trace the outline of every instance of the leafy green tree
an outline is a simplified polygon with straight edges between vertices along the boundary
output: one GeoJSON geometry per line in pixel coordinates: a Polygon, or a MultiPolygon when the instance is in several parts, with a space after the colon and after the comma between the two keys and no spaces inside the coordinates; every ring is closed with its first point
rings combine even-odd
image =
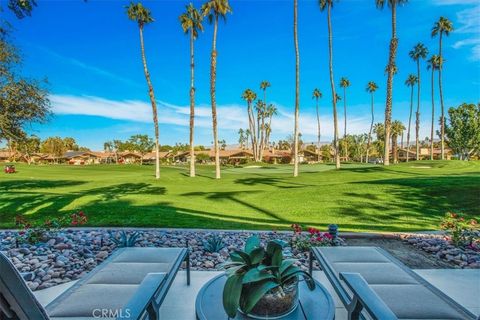
{"type": "Polygon", "coordinates": [[[144,26],[153,22],[154,20],[151,14],[150,10],[145,7],[140,3],[135,3],[131,2],[129,6],[127,6],[127,15],[130,20],[137,22],[139,29],[140,40],[141,56],[146,80],[149,91],[149,95],[151,103],[153,116],[153,120],[155,132],[155,173],[156,179],[160,179],[160,170],[159,147],[159,127],[158,122],[157,107],[154,93],[154,89],[151,81],[150,74],[148,69],[145,51],[144,42],[143,32],[144,26]]]}
{"type": "Polygon", "coordinates": [[[371,123],[369,131],[368,138],[366,153],[366,163],[370,162],[369,161],[369,155],[371,143],[371,139],[374,122],[374,94],[375,92],[378,88],[377,84],[373,81],[369,81],[367,85],[366,90],[371,96],[371,123]]]}
{"type": "Polygon", "coordinates": [[[336,106],[337,100],[338,95],[336,94],[333,70],[333,34],[331,22],[331,10],[333,6],[334,0],[319,0],[320,11],[327,9],[327,15],[329,50],[329,65],[330,81],[332,96],[333,115],[334,121],[334,137],[333,141],[335,156],[335,160],[336,168],[340,170],[340,153],[338,139],[339,139],[337,110],[336,106]]]}
{"type": "Polygon", "coordinates": [[[321,155],[320,156],[321,136],[321,130],[319,108],[319,100],[322,96],[322,94],[318,88],[315,88],[313,91],[312,98],[316,100],[316,107],[317,127],[317,145],[318,161],[320,161],[321,155]]]}
{"type": "Polygon", "coordinates": [[[179,18],[183,30],[186,34],[190,34],[190,81],[191,79],[190,88],[190,121],[189,125],[190,131],[189,139],[190,147],[190,177],[195,177],[195,163],[194,142],[194,138],[195,96],[194,65],[194,41],[197,39],[199,31],[203,31],[203,27],[202,23],[203,17],[191,2],[190,4],[186,6],[186,11],[179,18]]]}
{"type": "Polygon", "coordinates": [[[433,37],[437,35],[439,36],[439,51],[438,56],[440,59],[440,63],[438,66],[438,78],[440,101],[441,110],[440,127],[441,149],[441,160],[444,160],[444,144],[445,128],[444,105],[443,97],[442,78],[442,72],[444,59],[442,53],[442,39],[443,35],[448,36],[453,30],[453,25],[451,21],[444,17],[440,17],[438,21],[435,22],[431,35],[433,37]]]}
{"type": "Polygon", "coordinates": [[[217,56],[217,51],[216,47],[218,23],[220,17],[221,18],[226,21],[226,17],[228,13],[233,13],[228,0],[208,0],[201,6],[201,12],[204,17],[208,17],[209,23],[214,25],[211,54],[210,85],[210,90],[212,109],[212,120],[213,136],[215,156],[215,175],[216,179],[221,179],[220,164],[218,138],[217,121],[216,98],[216,78],[217,56]]]}
{"type": "Polygon", "coordinates": [[[413,105],[414,85],[418,83],[418,79],[416,75],[410,74],[404,84],[410,87],[411,87],[410,107],[409,116],[408,126],[407,135],[407,146],[406,144],[407,155],[406,162],[410,161],[409,160],[410,145],[409,147],[410,140],[410,135],[411,121],[413,109],[413,105]]]}
{"type": "Polygon", "coordinates": [[[27,136],[24,129],[27,126],[34,123],[45,123],[48,119],[50,115],[50,101],[48,97],[48,92],[45,86],[47,81],[40,81],[24,77],[21,73],[21,66],[22,60],[19,54],[19,50],[9,41],[9,34],[0,34],[0,130],[0,142],[5,141],[10,145],[15,145],[27,136]]]}
{"type": "Polygon", "coordinates": [[[415,133],[416,155],[416,160],[419,160],[420,152],[419,129],[420,131],[420,97],[421,89],[420,91],[421,84],[420,59],[426,59],[428,52],[427,48],[421,43],[417,43],[413,49],[409,53],[410,57],[416,62],[417,68],[417,77],[418,81],[417,88],[417,99],[416,122],[415,133]]]}
{"type": "Polygon", "coordinates": [[[77,151],[79,150],[79,146],[74,138],[70,137],[65,137],[64,139],[63,137],[63,142],[67,151],[77,151]]]}
{"type": "Polygon", "coordinates": [[[40,138],[35,135],[30,135],[32,136],[26,137],[18,142],[18,151],[20,151],[29,165],[31,164],[33,154],[36,153],[40,152],[40,146],[41,142],[40,138]]]}
{"type": "Polygon", "coordinates": [[[147,135],[138,134],[130,137],[127,143],[128,143],[131,148],[130,151],[134,151],[138,152],[141,156],[141,164],[143,164],[143,156],[153,150],[155,146],[155,142],[147,135]]]}
{"type": "Polygon", "coordinates": [[[480,155],[480,104],[470,104],[464,103],[456,108],[453,107],[448,110],[448,123],[445,127],[445,131],[448,142],[448,145],[454,153],[459,154],[461,159],[468,160],[475,154],[480,155]]]}
{"type": "Polygon", "coordinates": [[[434,87],[434,76],[435,70],[438,70],[438,68],[441,63],[441,57],[437,55],[432,55],[430,59],[427,62],[427,69],[431,70],[431,91],[432,113],[431,127],[430,146],[430,160],[433,160],[433,152],[434,146],[433,142],[434,136],[435,112],[435,108],[434,87]]]}
{"type": "Polygon", "coordinates": [[[43,141],[42,142],[40,148],[41,153],[45,153],[49,154],[54,158],[55,162],[58,162],[58,159],[64,155],[64,154],[67,150],[64,143],[63,139],[60,137],[57,136],[53,137],[49,137],[43,141]]]}
{"type": "Polygon", "coordinates": [[[376,8],[383,9],[386,3],[391,9],[391,21],[392,31],[389,49],[389,56],[387,68],[388,75],[387,82],[386,104],[385,111],[385,128],[384,155],[385,153],[384,161],[384,165],[389,166],[389,153],[390,151],[389,140],[391,133],[391,125],[393,97],[393,78],[396,71],[396,62],[395,62],[398,44],[398,40],[396,30],[396,11],[398,5],[406,4],[409,0],[375,0],[376,8]]]}

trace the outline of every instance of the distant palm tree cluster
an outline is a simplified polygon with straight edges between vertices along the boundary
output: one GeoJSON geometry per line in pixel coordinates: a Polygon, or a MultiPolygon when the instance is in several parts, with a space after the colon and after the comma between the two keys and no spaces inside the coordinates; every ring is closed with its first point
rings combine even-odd
{"type": "MultiPolygon", "coordinates": [[[[190,123],[190,176],[195,177],[194,128],[195,112],[194,43],[203,28],[203,19],[208,18],[208,22],[213,26],[210,73],[210,93],[212,113],[213,145],[215,153],[215,175],[217,179],[221,177],[220,166],[216,100],[217,49],[216,48],[219,19],[226,20],[227,15],[233,12],[228,0],[207,0],[198,10],[192,3],[188,4],[185,11],[179,18],[183,31],[190,36],[190,123]]],[[[383,9],[387,4],[391,10],[391,35],[388,62],[385,70],[387,74],[385,116],[382,128],[378,124],[374,126],[374,94],[379,86],[373,81],[368,82],[366,90],[371,96],[371,123],[368,136],[359,140],[367,139],[366,162],[371,154],[372,132],[376,131],[378,138],[380,128],[383,132],[384,164],[389,165],[391,151],[393,160],[397,162],[397,136],[402,135],[405,127],[399,120],[392,121],[393,89],[393,79],[397,72],[396,59],[398,44],[396,29],[396,6],[406,4],[409,0],[375,0],[376,8],[383,9]]],[[[263,152],[270,144],[272,118],[278,110],[273,104],[267,104],[266,93],[271,84],[264,80],[260,85],[263,95],[263,100],[257,99],[257,95],[252,89],[246,89],[241,96],[247,103],[249,129],[239,129],[240,141],[242,148],[250,142],[255,161],[262,161],[263,152]]],[[[339,96],[336,91],[333,62],[333,33],[331,18],[334,0],[319,0],[320,11],[327,11],[329,69],[334,130],[333,137],[333,146],[336,169],[340,168],[340,150],[344,150],[343,158],[348,161],[347,116],[347,89],[352,85],[347,77],[342,77],[339,82],[344,97],[339,96]],[[344,126],[343,139],[339,138],[337,103],[343,99],[344,115],[344,126]]],[[[431,36],[439,36],[438,54],[432,55],[428,61],[428,68],[431,72],[432,92],[432,122],[430,142],[432,160],[435,116],[434,91],[434,76],[437,71],[441,111],[440,121],[441,159],[444,159],[445,141],[444,137],[445,125],[442,83],[442,71],[444,60],[442,54],[442,40],[444,35],[448,36],[453,29],[452,23],[447,18],[441,17],[434,25],[431,36]]],[[[139,24],[141,55],[152,108],[155,129],[156,177],[160,177],[158,154],[159,146],[159,134],[157,109],[153,86],[150,77],[144,50],[143,30],[144,26],[154,21],[150,11],[140,3],[131,3],[127,8],[128,17],[139,24]]],[[[413,111],[414,87],[417,86],[417,104],[415,126],[416,159],[419,160],[420,94],[420,62],[428,56],[428,50],[422,43],[418,43],[409,54],[416,63],[417,75],[410,74],[404,83],[411,88],[406,147],[407,151],[407,161],[409,160],[411,123],[413,111]]],[[[300,96],[300,58],[298,38],[298,0],[293,0],[293,16],[295,60],[295,99],[293,144],[292,148],[294,168],[293,176],[298,176],[299,128],[300,96]]],[[[319,100],[322,96],[321,90],[315,88],[312,95],[316,102],[317,126],[317,147],[320,161],[320,140],[321,136],[320,123],[319,100]]]]}

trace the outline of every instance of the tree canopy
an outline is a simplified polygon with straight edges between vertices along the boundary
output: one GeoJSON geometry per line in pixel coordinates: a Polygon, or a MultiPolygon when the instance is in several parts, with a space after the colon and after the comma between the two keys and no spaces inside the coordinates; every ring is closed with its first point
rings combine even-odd
{"type": "Polygon", "coordinates": [[[448,120],[445,126],[445,131],[448,144],[455,154],[459,154],[462,159],[469,159],[474,154],[480,154],[480,104],[470,104],[464,103],[456,108],[453,107],[448,110],[448,120]]]}

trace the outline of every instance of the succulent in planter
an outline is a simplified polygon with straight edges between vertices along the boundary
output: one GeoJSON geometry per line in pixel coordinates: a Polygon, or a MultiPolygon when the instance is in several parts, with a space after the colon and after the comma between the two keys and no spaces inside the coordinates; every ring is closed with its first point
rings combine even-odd
{"type": "Polygon", "coordinates": [[[223,306],[228,316],[234,318],[238,310],[255,318],[275,318],[286,314],[294,310],[298,301],[298,282],[302,277],[311,291],[315,288],[315,282],[309,274],[295,265],[296,259],[283,259],[283,248],[286,243],[280,240],[273,240],[268,242],[265,249],[260,243],[260,239],[256,236],[252,236],[246,242],[244,251],[235,251],[230,254],[230,259],[225,265],[227,278],[223,293],[223,306]]]}

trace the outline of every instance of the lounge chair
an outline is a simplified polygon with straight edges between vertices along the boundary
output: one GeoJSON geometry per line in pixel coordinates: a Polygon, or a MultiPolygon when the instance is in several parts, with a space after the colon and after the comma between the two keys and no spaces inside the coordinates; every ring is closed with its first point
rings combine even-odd
{"type": "Polygon", "coordinates": [[[348,311],[348,320],[369,319],[377,319],[381,320],[398,319],[477,319],[475,315],[446,295],[381,248],[373,247],[316,247],[311,249],[310,258],[310,273],[312,270],[314,257],[318,260],[320,266],[348,311]]]}
{"type": "Polygon", "coordinates": [[[115,251],[111,256],[71,287],[43,308],[26,285],[18,271],[4,254],[0,253],[0,319],[29,320],[83,320],[99,318],[115,319],[158,319],[158,311],[183,261],[187,262],[187,285],[190,281],[190,270],[188,248],[123,248],[115,251]]]}

